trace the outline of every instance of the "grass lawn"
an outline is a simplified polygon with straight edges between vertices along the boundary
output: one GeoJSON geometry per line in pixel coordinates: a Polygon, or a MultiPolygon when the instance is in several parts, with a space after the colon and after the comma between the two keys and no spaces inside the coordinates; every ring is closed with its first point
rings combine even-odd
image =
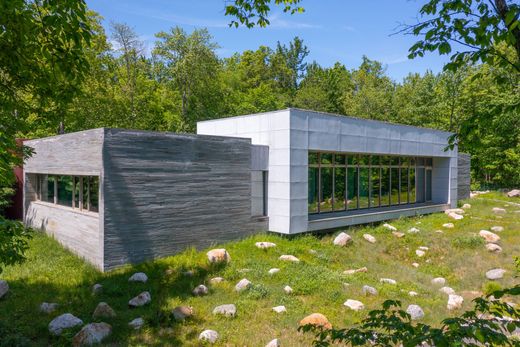
{"type": "Polygon", "coordinates": [[[198,335],[205,329],[216,330],[220,335],[217,346],[263,346],[272,339],[280,338],[282,346],[309,346],[313,336],[297,333],[298,321],[314,311],[326,315],[335,327],[345,327],[354,324],[365,316],[368,310],[379,308],[385,299],[400,299],[405,307],[412,303],[420,305],[425,312],[424,323],[438,324],[443,317],[458,314],[447,310],[447,295],[438,292],[438,287],[430,283],[432,278],[441,276],[459,294],[465,297],[464,308],[472,308],[473,293],[517,284],[512,257],[520,254],[520,201],[492,192],[467,201],[472,206],[460,221],[452,221],[443,213],[391,221],[406,236],[398,238],[380,224],[349,228],[345,231],[355,239],[350,246],[342,248],[332,245],[333,234],[319,236],[307,235],[292,238],[263,234],[219,246],[227,249],[233,260],[226,266],[209,266],[205,252],[190,249],[178,255],[103,274],[62,248],[51,238],[38,234],[32,239],[27,262],[19,266],[7,267],[0,278],[9,281],[10,291],[0,302],[0,340],[33,346],[68,345],[79,328],[65,333],[59,338],[50,336],[47,325],[55,316],[69,311],[87,323],[93,322],[92,314],[98,302],[106,302],[118,313],[116,318],[102,320],[112,325],[113,333],[105,342],[112,346],[199,346],[198,335]],[[488,252],[478,232],[496,225],[505,227],[500,233],[502,253],[497,254],[488,252]],[[128,309],[128,300],[145,290],[151,291],[152,303],[142,308],[128,309]],[[193,306],[194,317],[178,324],[171,316],[172,309],[179,305],[193,306]],[[237,316],[232,319],[211,315],[214,306],[231,303],[237,305],[237,316]],[[507,270],[504,278],[491,285],[485,278],[485,271],[499,266],[507,270]],[[38,312],[41,302],[58,302],[61,308],[49,315],[38,312]],[[342,305],[348,299],[360,300],[366,305],[363,311],[355,312],[342,305]],[[128,282],[128,278],[137,271],[145,272],[150,277],[146,284],[128,282]],[[235,292],[234,286],[243,277],[253,282],[252,288],[240,293],[235,292]],[[206,284],[211,292],[205,297],[195,297],[190,293],[198,284],[206,284]],[[146,322],[142,330],[134,331],[128,327],[128,321],[141,316],[146,322]],[[365,296],[360,292],[363,285],[374,286],[380,293],[376,296],[365,296]],[[272,241],[278,246],[267,250],[257,249],[254,244],[258,241],[272,241]],[[281,254],[292,254],[300,259],[299,264],[277,260],[281,254]],[[343,270],[368,267],[368,272],[344,276],[343,270]],[[376,236],[377,242],[373,245],[362,238],[364,232],[376,236]],[[100,282],[104,288],[101,294],[93,295],[90,288],[100,282]],[[421,246],[429,247],[424,257],[418,258],[414,251],[421,246]],[[271,310],[277,305],[285,305],[288,312],[279,314],[271,310]],[[507,209],[507,214],[495,215],[491,207],[501,207],[507,209]],[[393,278],[398,285],[381,284],[379,278],[393,278]],[[226,281],[210,286],[209,279],[222,276],[226,281]],[[286,284],[295,291],[289,296],[282,291],[286,284]],[[450,222],[456,224],[454,229],[443,228],[442,224],[450,222]],[[274,276],[267,274],[270,268],[281,268],[274,276]],[[406,233],[412,226],[421,230],[416,234],[406,233]],[[408,291],[415,291],[420,295],[410,298],[408,291]],[[184,274],[191,269],[194,276],[184,274]],[[418,268],[411,266],[415,262],[420,264],[418,268]]]}

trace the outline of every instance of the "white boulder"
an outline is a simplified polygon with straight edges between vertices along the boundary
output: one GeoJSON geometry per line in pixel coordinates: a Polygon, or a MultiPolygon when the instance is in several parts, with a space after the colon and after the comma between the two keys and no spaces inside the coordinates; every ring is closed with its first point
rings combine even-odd
{"type": "Polygon", "coordinates": [[[140,307],[145,305],[151,302],[151,296],[149,292],[147,291],[140,293],[139,295],[131,299],[128,304],[131,308],[140,307]]]}
{"type": "Polygon", "coordinates": [[[204,341],[208,343],[213,344],[218,340],[219,336],[217,332],[213,330],[204,330],[204,331],[200,333],[199,338],[200,341],[204,341]]]}
{"type": "Polygon", "coordinates": [[[220,263],[224,262],[228,263],[231,261],[231,257],[227,251],[226,249],[213,249],[209,251],[208,250],[207,255],[208,261],[211,263],[220,263]]]}
{"type": "Polygon", "coordinates": [[[248,279],[244,278],[237,283],[235,287],[235,291],[240,292],[247,289],[251,287],[252,284],[248,279]]]}
{"type": "Polygon", "coordinates": [[[455,227],[453,223],[446,223],[442,225],[445,229],[446,228],[450,229],[455,227]]]}
{"type": "Polygon", "coordinates": [[[215,315],[221,315],[227,317],[234,317],[236,314],[236,310],[237,312],[236,306],[233,304],[223,304],[225,305],[220,305],[214,308],[213,313],[215,315]]]}
{"type": "Polygon", "coordinates": [[[431,281],[432,284],[435,285],[439,285],[443,286],[446,282],[445,278],[441,277],[436,277],[438,278],[433,278],[431,281]]]}
{"type": "Polygon", "coordinates": [[[134,330],[138,330],[142,328],[144,325],[144,320],[140,317],[134,319],[128,323],[129,327],[133,328],[134,330]]]}
{"type": "Polygon", "coordinates": [[[489,252],[498,253],[502,252],[502,248],[498,245],[493,243],[487,243],[485,247],[489,252]]]}
{"type": "Polygon", "coordinates": [[[353,242],[353,240],[351,236],[344,232],[341,232],[341,233],[337,235],[333,241],[333,244],[337,246],[346,246],[351,243],[353,242]]]}
{"type": "Polygon", "coordinates": [[[502,208],[497,207],[493,207],[492,210],[493,213],[498,214],[505,214],[506,212],[506,210],[502,208]]]}
{"type": "Polygon", "coordinates": [[[384,227],[389,230],[392,231],[397,231],[397,228],[387,223],[386,223],[382,225],[384,226],[382,227],[384,227]]]}
{"type": "Polygon", "coordinates": [[[285,306],[281,305],[282,306],[277,306],[272,308],[273,311],[277,313],[283,313],[287,311],[285,306]]]}
{"type": "Polygon", "coordinates": [[[373,287],[366,285],[365,284],[362,288],[362,293],[365,295],[377,295],[378,293],[377,289],[373,287]]]}
{"type": "Polygon", "coordinates": [[[506,270],[499,268],[495,269],[493,269],[486,272],[486,278],[490,280],[495,280],[503,278],[504,274],[505,274],[506,270]]]}
{"type": "Polygon", "coordinates": [[[276,247],[276,244],[271,242],[256,242],[255,245],[257,248],[262,249],[266,249],[274,247],[276,247]]]}
{"type": "Polygon", "coordinates": [[[380,278],[380,282],[383,283],[394,285],[397,284],[397,281],[393,279],[387,278],[380,278]]]}
{"type": "Polygon", "coordinates": [[[270,341],[265,347],[280,347],[281,345],[279,339],[274,339],[270,341]]]}
{"type": "Polygon", "coordinates": [[[409,233],[413,234],[421,232],[420,231],[418,228],[414,227],[413,227],[409,229],[408,232],[409,233]]]}
{"type": "Polygon", "coordinates": [[[300,260],[296,257],[292,255],[281,255],[279,258],[279,260],[286,261],[295,262],[299,262],[300,260]]]}
{"type": "Polygon", "coordinates": [[[447,308],[449,310],[456,310],[462,308],[462,305],[464,300],[462,296],[454,294],[450,294],[448,299],[447,308]]]}
{"type": "Polygon", "coordinates": [[[273,268],[271,269],[267,272],[271,275],[275,274],[281,271],[280,270],[279,268],[273,268]]]}
{"type": "Polygon", "coordinates": [[[500,241],[500,236],[498,236],[498,235],[486,230],[480,230],[479,234],[486,242],[491,243],[495,243],[499,241],[500,241]]]}
{"type": "Polygon", "coordinates": [[[209,289],[205,286],[206,285],[200,284],[192,290],[192,294],[195,296],[203,296],[208,294],[209,293],[209,289]]]}
{"type": "Polygon", "coordinates": [[[492,228],[491,226],[491,231],[496,232],[500,232],[504,231],[504,227],[500,226],[493,226],[492,228]]]}
{"type": "Polygon", "coordinates": [[[147,275],[146,274],[142,272],[137,272],[139,273],[134,273],[129,279],[128,281],[131,282],[139,282],[146,283],[148,279],[147,275]]]}
{"type": "Polygon", "coordinates": [[[84,324],[82,320],[69,313],[65,313],[55,318],[49,323],[48,328],[49,332],[53,335],[60,336],[63,330],[75,327],[84,324]]]}
{"type": "Polygon", "coordinates": [[[450,287],[444,286],[439,289],[439,291],[447,295],[452,295],[456,293],[454,289],[450,287]]]}
{"type": "Polygon", "coordinates": [[[365,240],[371,243],[376,243],[376,238],[373,236],[369,234],[364,234],[363,237],[365,240]]]}
{"type": "Polygon", "coordinates": [[[84,346],[89,346],[101,343],[104,339],[110,335],[112,331],[112,328],[109,324],[101,322],[103,323],[91,323],[86,325],[74,336],[72,345],[75,347],[84,346]]]}
{"type": "Polygon", "coordinates": [[[293,293],[293,289],[290,286],[286,285],[283,289],[286,294],[291,294],[293,293]]]}
{"type": "Polygon", "coordinates": [[[40,312],[48,314],[52,313],[60,306],[56,303],[51,303],[43,302],[40,306],[40,312]]]}
{"type": "Polygon", "coordinates": [[[412,320],[418,320],[423,318],[424,316],[424,312],[420,306],[418,305],[412,304],[410,305],[409,305],[406,311],[411,317],[412,320]]]}
{"type": "Polygon", "coordinates": [[[518,189],[514,189],[510,191],[507,194],[508,197],[520,197],[520,190],[518,189]]]}
{"type": "Polygon", "coordinates": [[[358,300],[348,299],[348,300],[344,302],[344,305],[352,310],[357,311],[364,309],[364,304],[358,300]]]}

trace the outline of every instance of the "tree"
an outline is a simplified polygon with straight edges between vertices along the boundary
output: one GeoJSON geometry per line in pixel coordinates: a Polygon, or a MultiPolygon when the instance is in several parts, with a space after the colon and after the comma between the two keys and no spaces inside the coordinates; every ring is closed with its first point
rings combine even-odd
{"type": "Polygon", "coordinates": [[[212,118],[218,116],[218,106],[220,102],[218,79],[220,64],[215,52],[219,46],[212,41],[212,37],[206,29],[197,29],[188,35],[183,29],[176,27],[167,32],[161,32],[155,35],[158,39],[153,52],[162,75],[161,79],[169,85],[180,95],[181,103],[180,113],[174,130],[187,131],[193,131],[198,120],[212,118]]]}
{"type": "Polygon", "coordinates": [[[304,8],[297,5],[302,0],[234,0],[230,4],[226,5],[225,14],[236,18],[238,20],[232,20],[230,26],[238,27],[240,25],[244,25],[249,28],[256,26],[264,27],[270,24],[268,17],[271,10],[271,4],[278,6],[282,6],[284,12],[290,12],[291,14],[304,12],[304,8]]]}
{"type": "MultiPolygon", "coordinates": [[[[72,0],[55,1],[45,0],[14,0],[0,2],[0,188],[11,187],[14,182],[13,167],[19,164],[31,152],[28,148],[16,146],[15,137],[27,129],[26,119],[31,115],[38,123],[63,127],[64,110],[77,92],[88,67],[84,54],[84,47],[90,43],[91,33],[86,18],[86,6],[84,1],[72,0]]],[[[23,260],[23,243],[26,238],[26,231],[19,222],[8,222],[1,218],[0,223],[0,266],[23,260]]]]}
{"type": "Polygon", "coordinates": [[[465,65],[466,61],[477,62],[496,63],[496,57],[501,66],[508,65],[520,73],[520,4],[505,0],[430,0],[421,8],[419,14],[426,19],[413,25],[405,25],[400,32],[424,37],[410,48],[409,58],[422,57],[425,53],[437,51],[440,55],[451,54],[450,61],[444,68],[454,70],[465,65]],[[505,55],[497,46],[502,43],[512,48],[517,53],[512,57],[505,55]],[[456,49],[461,46],[464,50],[452,53],[455,44],[456,49]]]}

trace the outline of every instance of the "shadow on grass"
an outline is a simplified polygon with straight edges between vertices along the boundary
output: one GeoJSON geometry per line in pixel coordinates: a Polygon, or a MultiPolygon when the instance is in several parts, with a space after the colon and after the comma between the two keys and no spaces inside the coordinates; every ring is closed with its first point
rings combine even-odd
{"type": "Polygon", "coordinates": [[[70,313],[83,320],[84,324],[104,321],[112,326],[112,335],[102,342],[114,346],[142,345],[153,346],[177,346],[183,344],[179,338],[181,325],[187,324],[193,327],[184,338],[196,338],[201,331],[196,330],[205,320],[195,312],[194,316],[183,322],[176,322],[171,313],[170,301],[185,302],[192,294],[192,290],[197,285],[207,283],[211,275],[221,270],[224,265],[212,265],[192,267],[188,269],[184,267],[172,267],[166,262],[148,263],[130,267],[84,279],[79,285],[60,285],[23,279],[9,281],[10,291],[0,302],[0,347],[13,346],[70,346],[73,336],[80,330],[81,326],[64,331],[61,337],[53,337],[48,330],[48,324],[56,317],[64,313],[70,313]],[[107,302],[118,315],[113,318],[93,319],[92,314],[99,302],[107,302]],[[150,291],[152,302],[144,307],[129,308],[128,301],[144,291],[150,291]],[[59,308],[51,314],[40,313],[39,306],[43,302],[55,302],[59,304],[59,308]],[[148,277],[147,283],[129,282],[128,278],[135,272],[145,272],[148,277]],[[129,321],[141,316],[145,321],[145,325],[139,332],[128,326],[129,321]],[[98,283],[103,285],[102,293],[92,294],[92,285],[98,283]],[[185,273],[191,271],[190,275],[185,273]]]}

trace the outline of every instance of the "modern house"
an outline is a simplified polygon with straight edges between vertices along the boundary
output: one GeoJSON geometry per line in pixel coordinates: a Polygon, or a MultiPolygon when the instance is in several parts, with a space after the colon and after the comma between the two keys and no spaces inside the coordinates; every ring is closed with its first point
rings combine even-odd
{"type": "Polygon", "coordinates": [[[204,247],[268,230],[285,234],[294,234],[440,211],[456,206],[459,174],[468,178],[469,160],[463,160],[464,167],[458,167],[457,149],[446,150],[450,133],[434,130],[295,109],[198,122],[197,135],[102,128],[24,142],[36,152],[25,164],[24,219],[26,224],[43,230],[102,270],[173,254],[191,246],[204,247]]]}

